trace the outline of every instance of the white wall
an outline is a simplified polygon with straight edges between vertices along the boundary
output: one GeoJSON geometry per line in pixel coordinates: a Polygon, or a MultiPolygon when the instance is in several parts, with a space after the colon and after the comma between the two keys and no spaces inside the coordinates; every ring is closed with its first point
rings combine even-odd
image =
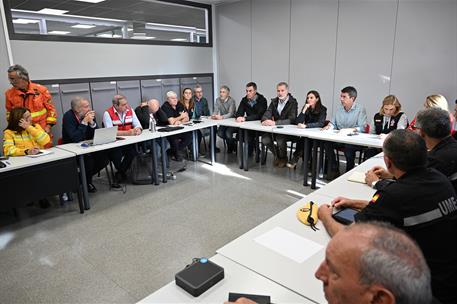
{"type": "Polygon", "coordinates": [[[100,77],[176,74],[212,73],[212,49],[207,47],[168,46],[121,44],[84,43],[11,40],[14,61],[26,67],[33,79],[54,79],[100,77]]]}
{"type": "Polygon", "coordinates": [[[370,119],[379,108],[383,97],[389,94],[397,94],[407,115],[412,118],[421,107],[426,96],[435,93],[444,94],[452,107],[457,96],[457,0],[258,0],[244,0],[239,2],[217,6],[216,19],[218,23],[216,36],[219,46],[218,59],[219,85],[226,84],[232,88],[232,96],[238,101],[244,96],[244,85],[251,80],[257,82],[259,91],[269,98],[274,96],[276,82],[289,81],[291,91],[303,105],[306,92],[312,89],[319,90],[324,103],[330,111],[339,105],[339,94],[342,87],[353,84],[359,91],[359,100],[366,108],[370,119]]]}

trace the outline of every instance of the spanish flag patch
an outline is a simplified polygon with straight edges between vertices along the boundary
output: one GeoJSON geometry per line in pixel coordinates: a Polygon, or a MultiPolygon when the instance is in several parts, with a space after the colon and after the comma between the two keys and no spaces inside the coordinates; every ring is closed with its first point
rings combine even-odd
{"type": "Polygon", "coordinates": [[[375,194],[372,198],[371,203],[375,203],[378,199],[380,195],[379,194],[375,194]]]}

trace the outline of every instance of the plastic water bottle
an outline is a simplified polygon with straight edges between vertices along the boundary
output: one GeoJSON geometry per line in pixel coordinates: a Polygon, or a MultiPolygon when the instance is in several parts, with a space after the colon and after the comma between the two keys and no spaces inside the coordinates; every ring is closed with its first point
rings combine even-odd
{"type": "Polygon", "coordinates": [[[154,117],[152,113],[150,114],[149,125],[149,131],[152,132],[156,132],[156,122],[154,117]]]}

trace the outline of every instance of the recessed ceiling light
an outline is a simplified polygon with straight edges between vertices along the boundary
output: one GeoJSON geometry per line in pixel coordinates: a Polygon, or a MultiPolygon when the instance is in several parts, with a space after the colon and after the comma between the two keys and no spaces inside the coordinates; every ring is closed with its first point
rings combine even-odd
{"type": "Polygon", "coordinates": [[[99,3],[104,1],[106,0],[75,0],[77,1],[91,3],[99,3]]]}
{"type": "Polygon", "coordinates": [[[68,31],[61,31],[55,30],[57,31],[52,31],[48,32],[48,34],[57,35],[65,35],[71,33],[68,31]]]}
{"type": "Polygon", "coordinates": [[[128,31],[133,31],[135,29],[131,28],[128,28],[128,31]]]}
{"type": "Polygon", "coordinates": [[[39,23],[39,20],[25,19],[20,18],[18,19],[14,19],[13,22],[15,24],[28,24],[39,23]]]}
{"type": "Polygon", "coordinates": [[[134,36],[130,38],[134,39],[145,40],[156,39],[156,37],[148,36],[134,36]]]}
{"type": "Polygon", "coordinates": [[[175,39],[171,39],[171,41],[186,42],[188,40],[185,38],[173,38],[175,39]]]}
{"type": "Polygon", "coordinates": [[[94,25],[80,24],[75,25],[71,26],[72,28],[87,29],[93,28],[97,26],[94,25]]]}
{"type": "Polygon", "coordinates": [[[123,36],[115,34],[113,35],[114,34],[102,33],[104,34],[99,34],[95,37],[108,38],[120,38],[123,36]]]}
{"type": "Polygon", "coordinates": [[[55,9],[45,8],[38,11],[38,13],[53,15],[60,15],[64,14],[68,12],[67,10],[63,10],[55,9]]]}

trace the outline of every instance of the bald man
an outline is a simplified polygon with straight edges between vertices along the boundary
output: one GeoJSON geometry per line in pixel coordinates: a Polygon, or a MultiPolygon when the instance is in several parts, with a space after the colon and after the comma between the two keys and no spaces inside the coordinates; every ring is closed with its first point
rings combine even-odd
{"type": "MultiPolygon", "coordinates": [[[[430,272],[422,253],[417,245],[403,232],[389,224],[372,222],[373,223],[356,224],[342,230],[332,238],[327,246],[325,260],[320,264],[314,276],[322,281],[325,296],[329,304],[363,304],[367,303],[390,304],[398,303],[421,304],[427,304],[432,303],[432,296],[430,278],[430,272]]],[[[244,298],[240,298],[234,303],[241,304],[252,304],[253,302],[244,298]]]]}

